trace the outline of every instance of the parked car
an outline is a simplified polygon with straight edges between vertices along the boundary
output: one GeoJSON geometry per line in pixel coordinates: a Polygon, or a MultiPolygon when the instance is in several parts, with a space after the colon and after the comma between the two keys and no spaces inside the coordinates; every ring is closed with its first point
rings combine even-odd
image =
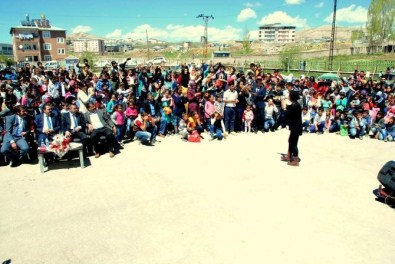
{"type": "Polygon", "coordinates": [[[100,67],[110,67],[111,65],[112,64],[108,61],[104,60],[99,60],[95,62],[93,66],[96,68],[98,67],[102,68],[100,67]]]}
{"type": "Polygon", "coordinates": [[[166,59],[163,57],[154,57],[154,58],[148,61],[147,60],[147,64],[162,64],[166,63],[166,59]]]}
{"type": "Polygon", "coordinates": [[[48,62],[44,62],[43,65],[46,70],[55,69],[59,68],[59,62],[55,61],[46,61],[48,62]]]}

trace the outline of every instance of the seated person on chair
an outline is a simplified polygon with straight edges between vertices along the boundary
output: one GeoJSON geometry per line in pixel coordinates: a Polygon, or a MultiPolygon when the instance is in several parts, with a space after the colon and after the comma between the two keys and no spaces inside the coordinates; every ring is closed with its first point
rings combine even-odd
{"type": "Polygon", "coordinates": [[[85,132],[86,128],[86,123],[84,117],[81,113],[79,113],[76,105],[74,104],[69,104],[68,107],[69,112],[61,114],[61,130],[64,134],[67,137],[71,137],[73,141],[75,139],[79,139],[83,146],[84,151],[84,155],[86,151],[86,141],[87,137],[85,132]]]}
{"type": "Polygon", "coordinates": [[[105,136],[109,147],[109,154],[110,158],[114,158],[115,154],[119,147],[115,137],[116,128],[109,115],[105,114],[101,109],[96,109],[95,102],[90,102],[88,105],[88,112],[85,113],[84,116],[90,136],[90,141],[94,148],[95,154],[95,158],[99,158],[100,154],[98,150],[98,143],[101,136],[105,136]]]}
{"type": "Polygon", "coordinates": [[[48,139],[49,142],[51,142],[54,135],[60,132],[60,126],[59,121],[52,113],[53,106],[49,103],[48,103],[44,105],[43,109],[43,113],[40,114],[36,116],[35,121],[38,143],[40,145],[48,139]]]}
{"type": "Polygon", "coordinates": [[[6,132],[1,149],[1,153],[11,160],[13,167],[20,165],[22,158],[28,154],[29,148],[26,138],[30,133],[29,128],[29,123],[26,118],[27,114],[26,107],[19,105],[15,107],[16,114],[6,117],[6,132]],[[17,151],[19,147],[19,152],[17,151]]]}

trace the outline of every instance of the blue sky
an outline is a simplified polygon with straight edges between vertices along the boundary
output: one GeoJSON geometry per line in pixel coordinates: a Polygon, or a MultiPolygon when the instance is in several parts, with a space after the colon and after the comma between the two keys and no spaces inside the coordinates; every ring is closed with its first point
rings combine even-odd
{"type": "MultiPolygon", "coordinates": [[[[331,24],[331,17],[333,6],[333,0],[279,0],[243,1],[235,0],[229,1],[197,0],[193,1],[187,0],[146,1],[122,0],[113,1],[109,0],[84,0],[80,1],[70,0],[58,0],[54,1],[46,0],[14,0],[10,6],[2,9],[0,17],[0,43],[11,43],[11,38],[9,32],[10,27],[18,25],[25,18],[25,14],[29,14],[31,18],[39,18],[42,13],[50,20],[52,25],[66,29],[68,34],[83,32],[110,38],[122,38],[145,39],[145,30],[148,30],[149,37],[169,41],[199,41],[204,32],[204,21],[195,17],[199,14],[213,15],[214,19],[210,20],[208,29],[209,41],[216,41],[241,39],[246,29],[248,29],[252,39],[256,38],[259,25],[278,22],[284,24],[297,26],[297,30],[331,24]]],[[[360,26],[366,24],[366,13],[371,1],[365,0],[354,1],[346,0],[338,0],[337,26],[360,26]]]]}

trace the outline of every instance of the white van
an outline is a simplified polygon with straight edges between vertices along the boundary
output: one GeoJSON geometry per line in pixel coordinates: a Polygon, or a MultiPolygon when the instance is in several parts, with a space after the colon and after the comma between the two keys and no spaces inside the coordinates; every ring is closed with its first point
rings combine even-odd
{"type": "Polygon", "coordinates": [[[59,63],[56,61],[45,61],[47,62],[43,62],[43,65],[46,70],[56,69],[59,68],[59,63]]]}

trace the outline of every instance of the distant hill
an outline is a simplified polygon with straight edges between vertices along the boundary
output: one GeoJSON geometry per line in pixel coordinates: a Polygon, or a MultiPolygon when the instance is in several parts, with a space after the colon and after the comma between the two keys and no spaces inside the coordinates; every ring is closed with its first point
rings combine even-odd
{"type": "Polygon", "coordinates": [[[67,36],[67,40],[73,41],[79,39],[96,39],[107,40],[107,38],[90,34],[86,33],[75,33],[67,36]]]}
{"type": "MultiPolygon", "coordinates": [[[[299,42],[305,40],[309,40],[325,38],[330,38],[331,36],[332,27],[330,26],[321,26],[317,28],[310,28],[298,31],[296,31],[295,38],[296,38],[296,42],[299,42]]],[[[337,26],[336,31],[335,39],[338,40],[350,41],[351,39],[351,35],[353,30],[359,29],[359,27],[338,27],[337,26]]]]}

